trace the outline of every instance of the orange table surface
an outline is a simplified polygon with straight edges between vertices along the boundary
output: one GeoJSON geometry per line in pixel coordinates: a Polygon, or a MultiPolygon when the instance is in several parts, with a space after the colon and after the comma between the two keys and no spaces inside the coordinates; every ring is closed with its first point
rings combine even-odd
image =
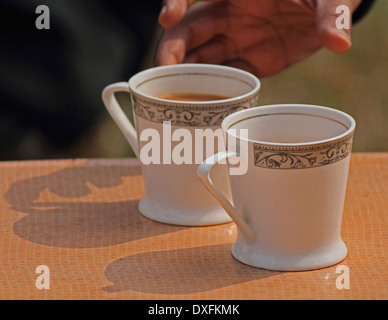
{"type": "Polygon", "coordinates": [[[159,299],[229,299],[388,299],[388,153],[354,153],[352,157],[343,219],[342,236],[349,249],[348,256],[339,264],[319,270],[299,272],[278,272],[258,269],[244,265],[233,258],[230,252],[237,231],[234,223],[205,227],[180,227],[158,223],[143,217],[138,210],[138,203],[144,192],[143,182],[139,163],[133,159],[96,159],[2,162],[0,168],[0,299],[159,299]],[[49,288],[38,289],[36,281],[41,274],[36,269],[42,265],[47,266],[49,273],[45,283],[49,288]]]}

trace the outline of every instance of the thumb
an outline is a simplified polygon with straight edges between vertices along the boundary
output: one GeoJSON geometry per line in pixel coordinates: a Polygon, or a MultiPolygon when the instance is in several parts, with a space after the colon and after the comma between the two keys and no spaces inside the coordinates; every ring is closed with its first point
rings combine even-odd
{"type": "Polygon", "coordinates": [[[351,46],[351,38],[352,14],[362,0],[318,0],[316,10],[316,20],[318,36],[323,45],[330,50],[336,52],[345,52],[349,50],[351,46]]]}

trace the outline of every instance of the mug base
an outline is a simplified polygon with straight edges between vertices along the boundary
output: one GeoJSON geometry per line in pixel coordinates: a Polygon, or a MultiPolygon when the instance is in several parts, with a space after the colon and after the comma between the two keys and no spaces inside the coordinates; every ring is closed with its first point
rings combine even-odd
{"type": "Polygon", "coordinates": [[[342,261],[347,255],[348,250],[344,242],[342,240],[337,245],[321,250],[299,255],[273,255],[260,252],[243,244],[235,243],[232,248],[232,256],[239,261],[250,266],[263,269],[277,271],[303,271],[319,269],[334,265],[342,261]]]}
{"type": "Polygon", "coordinates": [[[140,200],[139,207],[140,213],[147,218],[160,223],[181,226],[207,226],[227,223],[232,221],[228,214],[224,211],[222,207],[217,206],[209,208],[199,209],[186,209],[170,207],[164,207],[153,203],[144,198],[140,200]]]}

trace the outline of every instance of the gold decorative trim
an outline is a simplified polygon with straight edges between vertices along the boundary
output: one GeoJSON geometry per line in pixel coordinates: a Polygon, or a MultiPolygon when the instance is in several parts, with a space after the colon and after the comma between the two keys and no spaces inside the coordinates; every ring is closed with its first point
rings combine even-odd
{"type": "Polygon", "coordinates": [[[165,121],[170,121],[172,125],[187,126],[220,126],[223,119],[230,114],[256,105],[258,100],[258,93],[255,93],[241,100],[227,101],[223,103],[195,104],[182,103],[166,100],[154,100],[140,96],[132,95],[132,104],[134,112],[137,116],[150,121],[162,123],[165,121]]]}
{"type": "Polygon", "coordinates": [[[318,167],[334,163],[343,159],[350,155],[352,147],[353,135],[353,131],[352,133],[341,139],[324,143],[311,145],[299,146],[285,146],[267,145],[256,143],[253,144],[254,152],[254,164],[258,167],[273,169],[301,169],[318,167]]]}

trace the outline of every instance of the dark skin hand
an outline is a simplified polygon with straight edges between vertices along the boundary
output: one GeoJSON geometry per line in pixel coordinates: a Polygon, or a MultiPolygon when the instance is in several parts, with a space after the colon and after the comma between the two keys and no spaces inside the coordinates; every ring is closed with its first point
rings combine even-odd
{"type": "Polygon", "coordinates": [[[362,0],[214,0],[206,1],[196,4],[194,0],[166,0],[159,17],[159,23],[166,29],[159,43],[155,57],[155,65],[165,65],[183,63],[207,63],[228,65],[246,70],[260,77],[264,77],[276,74],[293,64],[306,58],[323,46],[334,52],[344,52],[350,49],[351,45],[350,29],[336,29],[336,21],[340,13],[336,13],[336,8],[341,5],[347,5],[350,10],[350,17],[362,0]]]}

